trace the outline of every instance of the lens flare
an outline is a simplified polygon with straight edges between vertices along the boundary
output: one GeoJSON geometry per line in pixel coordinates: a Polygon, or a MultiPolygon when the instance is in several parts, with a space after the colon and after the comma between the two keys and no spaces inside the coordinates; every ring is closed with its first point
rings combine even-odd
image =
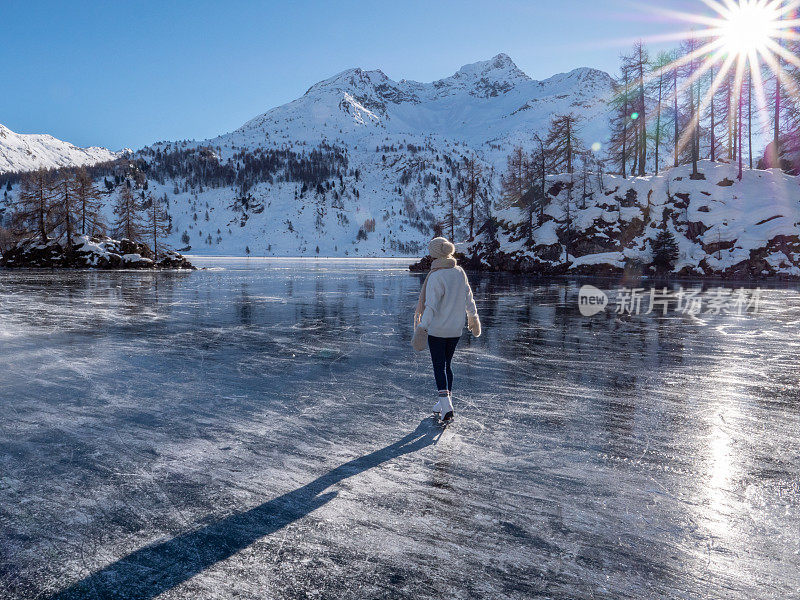
{"type": "Polygon", "coordinates": [[[765,5],[754,0],[744,0],[738,4],[735,4],[722,15],[723,22],[719,29],[718,35],[724,50],[731,54],[743,54],[748,55],[755,51],[763,52],[780,31],[780,14],[775,5],[765,5]]]}

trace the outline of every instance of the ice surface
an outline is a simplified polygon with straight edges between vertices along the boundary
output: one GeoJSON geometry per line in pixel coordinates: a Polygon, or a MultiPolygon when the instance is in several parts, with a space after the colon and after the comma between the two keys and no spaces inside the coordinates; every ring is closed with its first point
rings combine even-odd
{"type": "Polygon", "coordinates": [[[405,271],[406,261],[198,259],[201,272],[0,272],[0,598],[44,598],[636,598],[788,598],[800,595],[800,516],[797,367],[800,356],[800,297],[795,289],[766,290],[760,316],[579,316],[576,285],[497,275],[472,276],[485,333],[479,340],[464,336],[455,356],[456,421],[443,435],[426,419],[435,391],[427,357],[409,349],[411,316],[422,277],[405,271]]]}

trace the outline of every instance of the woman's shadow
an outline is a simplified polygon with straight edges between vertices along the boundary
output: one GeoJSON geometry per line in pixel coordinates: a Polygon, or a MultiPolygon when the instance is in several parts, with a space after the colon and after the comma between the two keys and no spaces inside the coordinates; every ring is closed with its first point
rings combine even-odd
{"type": "Polygon", "coordinates": [[[216,563],[224,560],[263,537],[269,535],[303,517],[330,501],[338,494],[334,491],[322,492],[343,480],[376,467],[394,458],[417,451],[438,441],[441,431],[433,417],[421,421],[415,430],[394,443],[369,454],[345,463],[303,486],[242,513],[238,513],[201,528],[137,550],[51,596],[49,600],[60,600],[96,597],[151,599],[185,581],[216,563]]]}

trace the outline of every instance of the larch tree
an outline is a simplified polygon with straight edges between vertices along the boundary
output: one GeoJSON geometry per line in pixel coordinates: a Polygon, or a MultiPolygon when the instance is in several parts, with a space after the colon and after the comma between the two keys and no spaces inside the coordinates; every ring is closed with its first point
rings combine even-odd
{"type": "Polygon", "coordinates": [[[715,108],[714,95],[716,94],[715,81],[715,75],[713,65],[709,71],[709,75],[711,95],[709,103],[709,107],[710,123],[709,127],[710,147],[710,158],[711,162],[715,162],[717,145],[716,134],[715,108]]]}
{"type": "Polygon", "coordinates": [[[468,223],[470,242],[474,239],[476,220],[476,213],[480,192],[480,188],[482,172],[482,168],[474,156],[468,156],[463,159],[462,167],[463,185],[464,183],[463,191],[465,203],[463,207],[469,211],[467,219],[468,223]]]}
{"type": "Polygon", "coordinates": [[[637,156],[638,167],[637,174],[642,177],[646,172],[647,154],[647,115],[645,87],[649,61],[649,53],[641,41],[637,41],[633,49],[631,66],[634,75],[635,93],[635,109],[637,116],[634,121],[637,129],[636,142],[638,151],[637,156]]]}
{"type": "Polygon", "coordinates": [[[672,84],[673,108],[672,112],[673,122],[673,147],[674,167],[678,167],[680,159],[680,114],[678,101],[679,91],[678,81],[679,79],[679,69],[673,67],[672,72],[672,84]]]}
{"type": "MultiPolygon", "coordinates": [[[[775,76],[774,109],[773,125],[774,129],[773,134],[773,141],[772,145],[774,157],[773,165],[780,166],[780,157],[781,153],[780,142],[781,106],[782,93],[781,95],[782,79],[782,71],[781,73],[782,62],[780,54],[776,55],[777,66],[775,76]]],[[[782,41],[780,38],[777,43],[782,47],[782,41]]]]}
{"type": "Polygon", "coordinates": [[[114,224],[116,235],[131,241],[139,241],[142,236],[141,205],[132,188],[130,181],[127,178],[121,187],[113,209],[116,219],[114,224]]]}
{"type": "Polygon", "coordinates": [[[713,134],[714,159],[719,160],[732,161],[735,155],[734,148],[735,126],[734,127],[735,109],[733,105],[734,89],[734,71],[730,69],[726,72],[720,72],[716,74],[718,80],[716,91],[711,100],[710,104],[713,108],[714,116],[714,126],[711,130],[713,134]],[[723,132],[718,133],[721,127],[723,132]]]}
{"type": "Polygon", "coordinates": [[[56,221],[57,226],[63,231],[67,243],[70,247],[73,243],[76,232],[76,226],[79,220],[79,205],[75,189],[75,185],[74,174],[70,171],[64,171],[56,182],[54,186],[55,197],[54,197],[56,221]]]}
{"type": "Polygon", "coordinates": [[[456,198],[455,191],[451,189],[448,189],[447,194],[447,219],[450,231],[450,239],[455,240],[455,225],[456,203],[456,198]]]}
{"type": "Polygon", "coordinates": [[[581,144],[577,134],[578,118],[573,114],[562,114],[553,116],[547,136],[544,141],[550,161],[550,167],[553,172],[566,172],[570,174],[574,173],[573,164],[573,159],[581,144]]]}
{"type": "Polygon", "coordinates": [[[620,78],[614,82],[614,94],[611,101],[612,108],[611,135],[608,151],[609,155],[613,162],[619,162],[619,171],[623,178],[627,178],[627,168],[630,149],[633,145],[632,140],[634,129],[631,117],[633,103],[631,91],[632,73],[631,58],[621,54],[620,59],[620,78]]]}
{"type": "Polygon", "coordinates": [[[692,35],[682,45],[682,52],[686,58],[686,62],[681,68],[683,76],[686,80],[686,111],[689,117],[687,129],[684,133],[683,140],[690,144],[690,155],[692,166],[691,178],[696,179],[700,177],[698,169],[700,146],[700,99],[702,88],[699,74],[701,45],[696,36],[692,35]]]}
{"type": "MultiPolygon", "coordinates": [[[[795,155],[795,163],[787,162],[787,169],[796,174],[800,174],[800,67],[793,65],[786,65],[786,70],[784,85],[791,93],[787,94],[782,114],[783,124],[779,128],[779,137],[783,133],[782,138],[787,141],[785,150],[795,155]]],[[[800,52],[800,41],[795,41],[788,44],[788,50],[797,56],[800,52]]],[[[778,160],[773,164],[777,167],[781,166],[781,162],[778,160]]]]}
{"type": "Polygon", "coordinates": [[[737,178],[740,182],[743,177],[743,141],[742,137],[743,117],[743,85],[740,81],[736,95],[737,105],[737,123],[738,171],[737,178]]]}
{"type": "Polygon", "coordinates": [[[534,134],[534,141],[537,143],[536,148],[529,156],[529,174],[531,187],[534,191],[530,198],[533,202],[529,207],[529,219],[532,227],[532,210],[538,208],[539,214],[539,222],[542,223],[544,216],[544,209],[546,200],[547,153],[544,142],[538,134],[534,134]]]}
{"type": "Polygon", "coordinates": [[[161,255],[165,246],[164,238],[170,234],[169,219],[164,203],[163,198],[154,197],[149,191],[146,198],[148,206],[146,213],[144,226],[146,238],[152,242],[154,259],[158,259],[161,255]]]}
{"type": "Polygon", "coordinates": [[[752,69],[748,69],[747,87],[748,109],[748,149],[749,169],[753,171],[753,135],[752,131],[753,121],[753,113],[752,94],[753,90],[752,73],[752,69]]]}
{"type": "Polygon", "coordinates": [[[653,79],[653,86],[657,95],[657,104],[654,136],[655,140],[654,153],[655,151],[655,174],[658,175],[660,166],[660,161],[659,157],[662,138],[662,107],[664,95],[670,74],[668,69],[670,65],[674,60],[674,56],[670,53],[662,51],[656,57],[652,63],[651,68],[653,79]]]}
{"type": "Polygon", "coordinates": [[[103,205],[103,193],[85,168],[81,168],[75,173],[74,184],[74,190],[78,205],[79,227],[82,235],[93,235],[106,230],[103,222],[101,213],[103,205]]]}
{"type": "Polygon", "coordinates": [[[520,200],[525,191],[525,181],[527,165],[526,166],[527,157],[523,147],[518,145],[514,148],[507,158],[507,165],[506,170],[501,177],[502,205],[505,208],[516,205],[520,200]]]}
{"type": "Polygon", "coordinates": [[[40,238],[42,242],[47,242],[49,233],[54,227],[55,204],[56,192],[52,174],[44,169],[39,169],[23,177],[20,191],[13,205],[12,222],[19,235],[28,235],[32,233],[40,238]]]}
{"type": "Polygon", "coordinates": [[[529,154],[524,152],[521,146],[516,147],[508,158],[506,172],[501,176],[502,196],[501,207],[506,208],[514,207],[525,214],[527,222],[526,228],[529,242],[533,240],[534,218],[538,210],[541,219],[544,204],[543,200],[546,174],[546,154],[543,142],[539,136],[535,134],[534,138],[538,144],[538,148],[529,154]]]}

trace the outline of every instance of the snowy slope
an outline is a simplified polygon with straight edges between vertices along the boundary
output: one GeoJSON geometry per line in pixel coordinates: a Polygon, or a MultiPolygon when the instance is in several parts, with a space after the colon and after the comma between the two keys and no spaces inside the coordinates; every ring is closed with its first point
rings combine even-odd
{"type": "Polygon", "coordinates": [[[17,134],[0,123],[0,173],[9,172],[21,172],[35,170],[41,168],[51,168],[88,165],[113,159],[117,157],[116,153],[101,147],[80,148],[68,142],[63,141],[46,134],[17,134]]]}

